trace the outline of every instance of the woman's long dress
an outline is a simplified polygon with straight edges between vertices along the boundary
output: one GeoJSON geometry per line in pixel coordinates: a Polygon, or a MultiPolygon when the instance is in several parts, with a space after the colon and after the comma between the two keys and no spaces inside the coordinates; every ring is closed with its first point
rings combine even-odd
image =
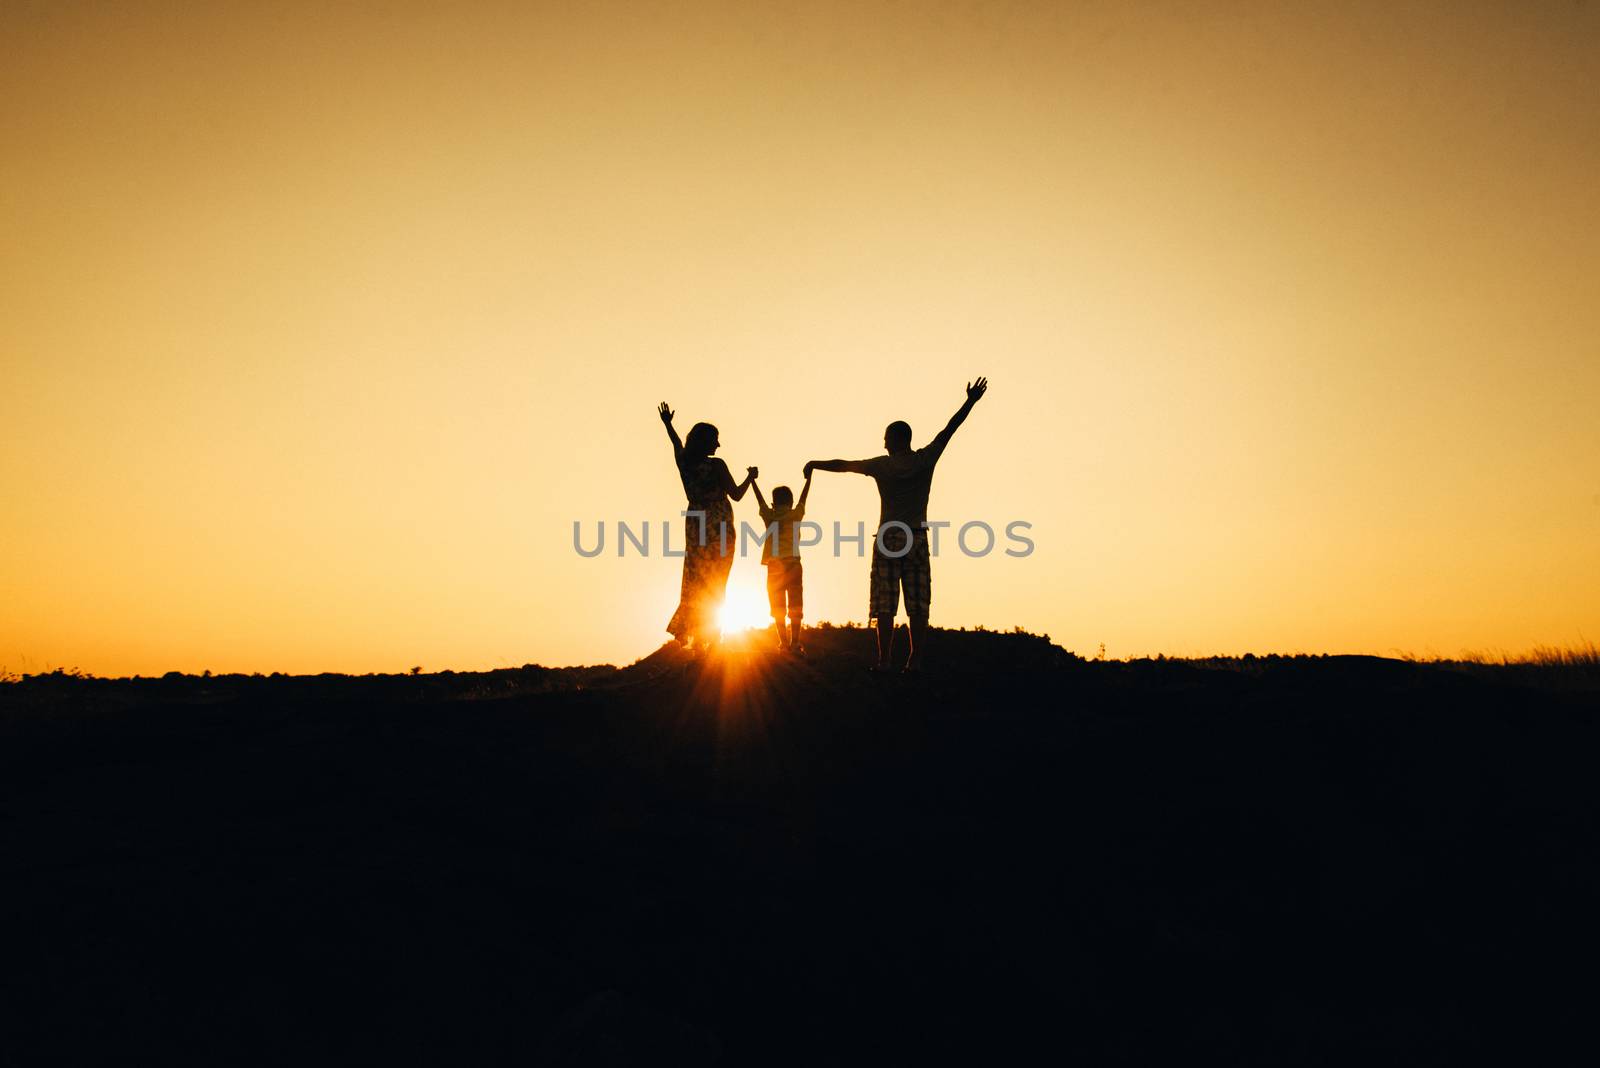
{"type": "Polygon", "coordinates": [[[665,629],[680,641],[694,635],[714,633],[718,627],[718,617],[737,545],[731,503],[725,492],[722,463],[709,459],[687,462],[680,470],[690,512],[704,512],[704,527],[696,514],[685,517],[685,550],[679,606],[665,629]]]}

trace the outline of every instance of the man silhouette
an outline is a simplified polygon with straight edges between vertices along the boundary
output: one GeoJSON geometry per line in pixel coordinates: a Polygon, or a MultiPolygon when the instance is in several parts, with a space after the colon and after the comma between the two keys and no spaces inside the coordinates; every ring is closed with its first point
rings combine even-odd
{"type": "Polygon", "coordinates": [[[934,468],[950,439],[988,388],[986,378],[981,377],[966,386],[967,400],[929,444],[918,450],[911,449],[912,429],[904,420],[890,423],[884,432],[885,455],[859,460],[813,460],[804,465],[807,478],[815,470],[864,474],[875,479],[880,498],[880,517],[871,561],[869,614],[876,622],[878,657],[874,671],[888,670],[895,636],[894,621],[903,587],[909,627],[910,648],[904,670],[917,671],[924,651],[931,597],[931,571],[927,537],[926,512],[934,468]]]}

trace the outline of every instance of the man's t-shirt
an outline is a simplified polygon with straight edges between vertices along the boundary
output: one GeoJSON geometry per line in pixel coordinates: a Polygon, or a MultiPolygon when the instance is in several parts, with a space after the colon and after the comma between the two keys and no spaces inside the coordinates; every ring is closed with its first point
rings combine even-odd
{"type": "Polygon", "coordinates": [[[758,510],[764,527],[770,528],[775,522],[777,526],[776,536],[764,540],[761,562],[765,564],[774,557],[798,559],[799,555],[796,540],[796,525],[804,519],[804,509],[771,507],[758,510]]]}
{"type": "Polygon", "coordinates": [[[931,443],[921,449],[898,454],[887,454],[864,461],[862,471],[875,479],[880,497],[880,511],[879,528],[891,521],[903,522],[915,533],[920,531],[925,520],[934,469],[947,441],[946,436],[942,434],[931,443]]]}

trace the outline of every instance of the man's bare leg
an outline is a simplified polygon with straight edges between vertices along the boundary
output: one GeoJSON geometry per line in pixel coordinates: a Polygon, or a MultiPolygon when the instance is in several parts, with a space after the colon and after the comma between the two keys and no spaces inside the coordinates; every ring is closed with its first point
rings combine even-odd
{"type": "Polygon", "coordinates": [[[878,656],[877,665],[878,669],[885,669],[889,667],[894,642],[895,626],[893,617],[884,618],[879,616],[876,627],[878,656]]]}
{"type": "Polygon", "coordinates": [[[928,621],[926,617],[919,618],[911,617],[908,622],[910,648],[905,666],[905,670],[918,670],[921,666],[928,628],[928,621]]]}
{"type": "Polygon", "coordinates": [[[789,619],[789,644],[791,649],[798,649],[801,645],[802,623],[802,618],[798,616],[791,616],[789,619]]]}

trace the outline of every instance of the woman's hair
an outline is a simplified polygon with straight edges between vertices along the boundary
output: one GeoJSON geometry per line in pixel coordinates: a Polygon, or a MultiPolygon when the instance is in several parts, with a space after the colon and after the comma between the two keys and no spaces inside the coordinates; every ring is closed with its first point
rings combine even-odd
{"type": "Polygon", "coordinates": [[[687,435],[684,444],[685,458],[689,460],[700,460],[710,457],[713,443],[717,441],[719,436],[717,428],[713,425],[705,422],[698,422],[692,426],[687,435]]]}

